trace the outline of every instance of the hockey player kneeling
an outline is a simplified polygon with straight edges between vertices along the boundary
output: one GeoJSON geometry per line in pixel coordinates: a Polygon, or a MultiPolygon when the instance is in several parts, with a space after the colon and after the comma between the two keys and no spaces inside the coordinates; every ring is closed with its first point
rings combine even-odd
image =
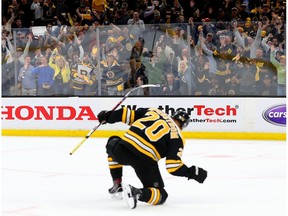
{"type": "Polygon", "coordinates": [[[128,124],[130,127],[123,137],[114,136],[110,137],[107,143],[106,148],[111,176],[113,180],[113,187],[108,190],[110,194],[118,193],[123,191],[123,195],[127,202],[130,208],[134,209],[137,204],[137,200],[155,205],[162,204],[166,201],[168,194],[164,188],[164,183],[158,165],[158,161],[162,158],[166,158],[166,169],[171,175],[186,177],[189,179],[193,179],[202,184],[207,177],[207,171],[196,166],[187,167],[182,161],[181,158],[184,145],[180,132],[190,123],[190,117],[185,111],[176,111],[171,117],[167,114],[160,110],[155,108],[139,108],[136,110],[132,110],[126,107],[114,111],[101,111],[98,115],[98,120],[103,124],[121,122],[128,124]],[[122,185],[122,165],[128,165],[134,168],[136,174],[143,185],[143,188],[139,189],[129,185],[122,185]]]}

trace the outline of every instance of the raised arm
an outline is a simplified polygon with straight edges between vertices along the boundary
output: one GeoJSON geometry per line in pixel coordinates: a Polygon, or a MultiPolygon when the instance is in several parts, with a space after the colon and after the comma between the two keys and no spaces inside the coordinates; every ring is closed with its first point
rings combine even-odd
{"type": "Polygon", "coordinates": [[[24,64],[24,60],[27,55],[28,55],[31,42],[32,42],[32,36],[30,33],[28,36],[28,40],[24,50],[23,54],[20,56],[19,61],[24,64]]]}
{"type": "Polygon", "coordinates": [[[233,31],[238,43],[243,47],[244,47],[245,43],[244,44],[244,40],[241,35],[237,27],[237,23],[235,21],[233,24],[233,31]]]}

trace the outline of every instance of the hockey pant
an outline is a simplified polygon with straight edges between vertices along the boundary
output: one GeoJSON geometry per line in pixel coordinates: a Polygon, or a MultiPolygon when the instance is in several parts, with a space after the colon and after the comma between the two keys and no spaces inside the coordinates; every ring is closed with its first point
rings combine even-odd
{"type": "Polygon", "coordinates": [[[122,165],[128,165],[133,167],[137,176],[143,185],[142,194],[138,200],[151,204],[155,205],[159,204],[163,204],[166,200],[168,196],[167,192],[164,188],[164,184],[158,165],[157,161],[151,161],[149,162],[145,161],[131,151],[120,143],[125,141],[118,139],[113,139],[107,143],[106,150],[107,150],[109,166],[111,175],[113,179],[122,178],[122,165]]]}

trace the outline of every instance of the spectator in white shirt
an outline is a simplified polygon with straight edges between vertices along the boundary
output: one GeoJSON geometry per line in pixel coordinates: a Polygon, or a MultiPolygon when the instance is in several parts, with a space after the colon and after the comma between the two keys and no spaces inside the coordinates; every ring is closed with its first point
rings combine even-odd
{"type": "Polygon", "coordinates": [[[144,21],[139,18],[139,13],[135,11],[133,14],[133,18],[128,20],[127,25],[128,23],[128,27],[130,31],[130,33],[132,33],[135,37],[136,38],[140,37],[142,33],[145,29],[145,26],[144,21]]]}
{"type": "Polygon", "coordinates": [[[43,9],[41,5],[42,0],[33,0],[32,4],[31,5],[31,9],[34,13],[34,26],[38,26],[43,25],[42,21],[43,15],[43,9]]]}

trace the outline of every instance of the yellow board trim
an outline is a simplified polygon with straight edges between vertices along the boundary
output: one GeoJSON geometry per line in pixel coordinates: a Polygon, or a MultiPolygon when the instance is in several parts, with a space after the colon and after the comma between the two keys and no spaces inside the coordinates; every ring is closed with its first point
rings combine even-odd
{"type": "MultiPolygon", "coordinates": [[[[187,139],[220,139],[243,140],[281,140],[286,141],[286,133],[260,133],[254,132],[182,132],[181,134],[187,139]]],[[[89,131],[83,130],[34,130],[12,129],[2,129],[2,136],[37,136],[72,137],[85,137],[89,131]]],[[[90,136],[96,138],[106,138],[112,135],[119,136],[123,136],[126,131],[114,130],[116,131],[110,130],[97,130],[90,136]]]]}

